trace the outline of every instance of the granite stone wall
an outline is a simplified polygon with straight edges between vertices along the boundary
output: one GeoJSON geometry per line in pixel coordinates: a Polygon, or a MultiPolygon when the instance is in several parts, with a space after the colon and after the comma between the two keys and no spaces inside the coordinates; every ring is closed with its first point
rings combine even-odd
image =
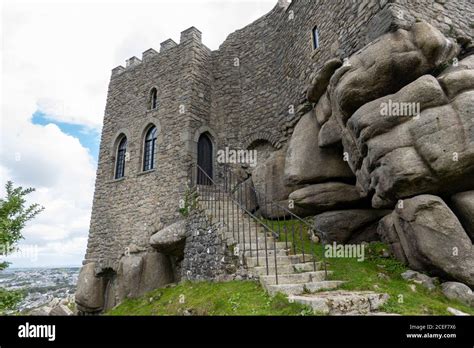
{"type": "Polygon", "coordinates": [[[219,280],[242,279],[247,277],[247,273],[239,261],[239,257],[234,255],[232,247],[227,242],[224,231],[220,223],[212,223],[201,209],[195,209],[191,213],[187,220],[187,236],[184,251],[184,256],[180,266],[181,272],[181,279],[194,281],[209,280],[219,280]]]}

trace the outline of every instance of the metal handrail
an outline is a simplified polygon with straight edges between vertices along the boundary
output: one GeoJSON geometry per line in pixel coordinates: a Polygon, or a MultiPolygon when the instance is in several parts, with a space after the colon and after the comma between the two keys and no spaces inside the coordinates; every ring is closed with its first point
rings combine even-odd
{"type": "MultiPolygon", "coordinates": [[[[311,234],[313,230],[316,236],[318,236],[319,240],[324,247],[325,242],[324,241],[324,237],[325,233],[303,219],[294,213],[289,209],[275,201],[268,199],[268,196],[266,194],[259,191],[252,185],[249,185],[250,189],[254,192],[257,197],[262,197],[263,195],[265,202],[265,206],[269,203],[277,207],[290,215],[292,219],[297,220],[306,226],[308,230],[309,230],[311,234]]],[[[323,254],[323,264],[326,277],[327,275],[327,266],[324,253],[323,254]]],[[[224,166],[224,174],[226,171],[232,173],[232,170],[230,166],[225,164],[224,166]]],[[[311,247],[313,250],[313,258],[315,257],[314,252],[314,242],[310,237],[311,247]]],[[[236,189],[240,185],[244,183],[244,181],[236,184],[236,189]]],[[[304,245],[302,245],[301,249],[304,254],[304,245]]]]}
{"type": "MultiPolygon", "coordinates": [[[[273,250],[274,252],[275,278],[276,284],[278,284],[278,272],[276,248],[276,241],[278,237],[278,233],[271,228],[251,212],[248,210],[229,193],[228,197],[231,201],[234,204],[250,217],[257,223],[263,227],[267,231],[271,233],[274,238],[273,242],[274,246],[273,250]]],[[[206,180],[223,193],[227,193],[226,191],[221,189],[219,184],[217,184],[198,164],[194,164],[200,173],[204,174],[206,180]]],[[[267,275],[269,275],[268,256],[267,241],[267,235],[265,231],[264,235],[265,241],[265,253],[266,267],[267,275]]],[[[258,236],[256,230],[257,254],[257,266],[258,264],[258,259],[259,255],[258,246],[258,236]]],[[[243,246],[244,244],[243,254],[245,257],[245,229],[243,232],[243,246]]],[[[238,230],[238,237],[240,243],[240,235],[238,230]]],[[[250,252],[252,255],[252,249],[250,246],[250,252]]],[[[249,237],[251,232],[249,228],[249,237]]],[[[190,168],[192,172],[193,166],[190,168]]],[[[196,179],[196,187],[198,185],[196,179]]],[[[190,177],[193,178],[192,173],[190,177]]],[[[251,238],[249,238],[249,239],[251,243],[251,238]]],[[[239,227],[239,220],[238,225],[239,227]]],[[[234,220],[233,223],[234,226],[234,220]]]]}

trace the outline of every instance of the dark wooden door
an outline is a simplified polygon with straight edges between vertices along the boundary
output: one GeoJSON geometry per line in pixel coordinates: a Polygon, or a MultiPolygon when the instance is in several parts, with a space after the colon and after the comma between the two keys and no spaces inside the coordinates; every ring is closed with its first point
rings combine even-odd
{"type": "Polygon", "coordinates": [[[212,143],[208,135],[203,134],[199,137],[198,144],[198,165],[202,170],[202,171],[198,169],[198,184],[203,185],[210,185],[211,183],[209,178],[213,179],[213,160],[212,162],[213,154],[213,148],[212,143]],[[207,176],[202,173],[203,170],[207,175],[207,176]]]}

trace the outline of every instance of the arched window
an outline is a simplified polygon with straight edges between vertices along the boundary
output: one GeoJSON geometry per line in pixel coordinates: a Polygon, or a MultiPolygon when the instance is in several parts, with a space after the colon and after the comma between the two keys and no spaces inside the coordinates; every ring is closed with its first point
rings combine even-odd
{"type": "Polygon", "coordinates": [[[154,166],[155,156],[155,150],[157,135],[157,128],[153,125],[147,132],[145,138],[144,147],[143,170],[145,171],[153,169],[155,165],[154,166]]]}
{"type": "Polygon", "coordinates": [[[157,90],[156,88],[152,88],[151,92],[150,90],[149,108],[151,110],[155,109],[158,107],[157,90]]]}
{"type": "Polygon", "coordinates": [[[124,135],[123,137],[120,141],[117,151],[116,163],[115,178],[117,179],[121,178],[125,176],[125,161],[126,155],[127,139],[124,135]]]}
{"type": "Polygon", "coordinates": [[[312,30],[312,37],[313,49],[317,49],[319,46],[319,34],[317,26],[315,26],[312,30]]]}

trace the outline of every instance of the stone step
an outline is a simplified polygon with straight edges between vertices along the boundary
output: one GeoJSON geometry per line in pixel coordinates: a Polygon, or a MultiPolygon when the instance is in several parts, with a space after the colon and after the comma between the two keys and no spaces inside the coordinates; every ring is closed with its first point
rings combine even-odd
{"type": "Polygon", "coordinates": [[[270,295],[274,295],[278,293],[282,293],[288,295],[299,295],[305,293],[318,292],[316,291],[336,289],[345,282],[338,281],[322,280],[324,281],[307,283],[297,284],[289,284],[267,285],[266,289],[270,295]]]}
{"type": "MultiPolygon", "coordinates": [[[[282,265],[277,264],[277,268],[278,274],[284,274],[305,272],[318,271],[322,270],[323,266],[322,262],[315,262],[313,265],[313,262],[307,262],[305,263],[301,263],[282,265]]],[[[250,268],[249,271],[251,274],[260,276],[263,275],[267,275],[267,268],[265,265],[265,260],[263,260],[263,266],[261,260],[260,262],[261,266],[250,268]]],[[[268,270],[268,274],[271,275],[275,274],[275,269],[274,265],[270,266],[269,264],[268,270]]]]}
{"type": "MultiPolygon", "coordinates": [[[[304,261],[303,257],[300,253],[295,255],[281,256],[276,256],[277,262],[277,267],[281,265],[287,265],[291,264],[302,263],[310,261],[313,259],[306,256],[304,261]]],[[[252,256],[254,257],[245,257],[245,261],[248,267],[253,267],[257,266],[257,260],[256,256],[252,256]]],[[[274,266],[275,262],[274,256],[270,258],[270,257],[269,256],[268,261],[269,266],[274,266]]],[[[260,264],[260,266],[265,265],[265,259],[259,258],[260,264]]]]}
{"type": "MultiPolygon", "coordinates": [[[[278,284],[302,284],[316,282],[320,282],[326,279],[325,271],[311,271],[309,272],[298,273],[288,274],[282,274],[278,271],[278,284]]],[[[274,275],[264,275],[260,276],[260,280],[264,285],[266,287],[270,285],[275,285],[277,282],[277,277],[274,275]]],[[[328,272],[328,275],[332,273],[328,272]]]]}
{"type": "Polygon", "coordinates": [[[245,241],[248,242],[250,238],[252,242],[252,244],[256,243],[257,238],[258,240],[258,244],[265,244],[265,239],[267,240],[267,246],[271,243],[272,243],[274,239],[269,234],[268,236],[268,233],[266,239],[264,233],[250,233],[250,234],[246,232],[244,236],[241,230],[238,234],[236,230],[235,233],[229,232],[225,232],[225,236],[228,240],[232,239],[238,242],[242,241],[243,242],[245,236],[245,241]]]}
{"type": "MultiPolygon", "coordinates": [[[[265,250],[260,249],[258,250],[254,249],[256,250],[244,250],[246,251],[242,254],[247,258],[253,257],[257,258],[257,250],[258,252],[259,264],[262,265],[266,265],[266,260],[265,255],[268,255],[268,259],[269,266],[274,264],[274,259],[275,251],[273,250],[268,250],[265,254],[265,250]]],[[[287,256],[287,252],[283,249],[278,250],[278,248],[276,252],[277,257],[280,256],[287,256]]],[[[279,265],[277,262],[277,266],[279,265]]]]}
{"type": "Polygon", "coordinates": [[[349,314],[353,315],[364,314],[368,314],[379,309],[382,305],[386,303],[389,297],[387,294],[364,291],[351,292],[347,291],[332,291],[330,292],[321,292],[316,294],[288,295],[289,302],[297,302],[311,307],[315,313],[320,313],[332,315],[338,315],[349,314]]]}
{"type": "MultiPolygon", "coordinates": [[[[245,243],[244,244],[242,239],[237,245],[238,245],[241,251],[246,250],[265,250],[265,244],[263,243],[258,243],[258,247],[257,249],[257,244],[252,241],[251,243],[247,242],[247,239],[245,243]]],[[[267,251],[272,251],[276,250],[277,251],[282,250],[286,250],[285,243],[283,242],[274,242],[270,243],[267,243],[267,251]]]]}

